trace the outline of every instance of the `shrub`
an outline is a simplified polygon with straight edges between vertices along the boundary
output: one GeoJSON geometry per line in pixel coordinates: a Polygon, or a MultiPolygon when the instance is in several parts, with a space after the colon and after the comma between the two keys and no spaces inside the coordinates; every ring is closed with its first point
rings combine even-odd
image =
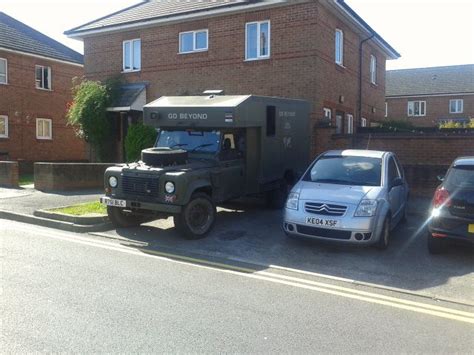
{"type": "Polygon", "coordinates": [[[140,154],[143,149],[151,147],[154,145],[157,135],[157,133],[155,129],[149,126],[144,125],[140,123],[129,126],[126,138],[125,139],[125,146],[126,158],[128,162],[136,161],[140,158],[140,154]]]}
{"type": "Polygon", "coordinates": [[[97,81],[83,80],[79,84],[75,84],[73,88],[73,101],[67,112],[67,116],[68,123],[77,127],[76,131],[77,135],[89,142],[96,153],[99,161],[105,161],[108,157],[111,135],[111,123],[107,115],[106,109],[110,106],[118,87],[118,82],[112,82],[104,84],[97,81]]]}
{"type": "Polygon", "coordinates": [[[466,122],[456,122],[451,120],[441,123],[440,122],[439,128],[442,129],[455,129],[470,128],[474,128],[474,119],[470,119],[469,122],[465,123],[466,122]]]}

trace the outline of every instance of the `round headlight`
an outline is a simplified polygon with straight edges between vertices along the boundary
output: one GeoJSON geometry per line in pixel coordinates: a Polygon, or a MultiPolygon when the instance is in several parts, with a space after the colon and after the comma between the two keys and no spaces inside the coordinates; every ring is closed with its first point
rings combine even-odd
{"type": "Polygon", "coordinates": [[[171,194],[175,192],[175,184],[172,182],[166,182],[165,185],[165,191],[169,194],[171,194]]]}
{"type": "Polygon", "coordinates": [[[110,187],[115,188],[117,187],[118,183],[118,179],[114,176],[110,176],[108,181],[110,186],[110,187]]]}

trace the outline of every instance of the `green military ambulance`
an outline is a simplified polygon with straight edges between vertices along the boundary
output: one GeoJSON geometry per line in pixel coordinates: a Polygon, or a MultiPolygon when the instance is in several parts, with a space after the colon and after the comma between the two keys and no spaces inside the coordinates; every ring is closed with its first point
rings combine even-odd
{"type": "Polygon", "coordinates": [[[272,207],[282,207],[289,188],[304,171],[309,161],[310,147],[309,103],[302,100],[255,96],[206,95],[202,96],[190,96],[162,97],[144,106],[144,123],[157,129],[158,137],[154,147],[143,150],[140,161],[107,169],[105,175],[106,196],[100,200],[107,205],[109,218],[116,227],[134,226],[149,220],[173,216],[175,225],[182,236],[191,239],[203,238],[211,229],[216,219],[216,204],[248,195],[263,195],[272,207]]]}

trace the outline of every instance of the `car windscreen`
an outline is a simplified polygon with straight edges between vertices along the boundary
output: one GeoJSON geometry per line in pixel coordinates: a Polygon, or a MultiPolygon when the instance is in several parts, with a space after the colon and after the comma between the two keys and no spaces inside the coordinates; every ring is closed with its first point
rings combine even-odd
{"type": "Polygon", "coordinates": [[[462,166],[456,166],[450,169],[445,179],[445,185],[448,190],[463,189],[474,189],[474,165],[464,165],[462,166]]]}
{"type": "Polygon", "coordinates": [[[302,180],[320,183],[340,184],[345,185],[370,186],[381,186],[382,159],[378,158],[351,156],[324,156],[315,161],[302,180]]]}
{"type": "Polygon", "coordinates": [[[191,153],[193,152],[200,153],[216,153],[218,150],[220,145],[221,135],[220,131],[207,131],[185,130],[175,130],[171,131],[161,130],[157,141],[154,147],[167,147],[173,149],[184,149],[191,153]]]}

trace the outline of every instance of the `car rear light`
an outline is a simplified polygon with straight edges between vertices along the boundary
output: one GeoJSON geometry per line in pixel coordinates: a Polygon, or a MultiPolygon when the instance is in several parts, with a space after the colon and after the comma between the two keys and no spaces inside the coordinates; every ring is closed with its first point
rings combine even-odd
{"type": "Polygon", "coordinates": [[[451,201],[449,192],[446,189],[442,188],[438,188],[435,192],[435,194],[433,200],[433,207],[435,208],[446,207],[450,207],[451,205],[451,201]]]}

